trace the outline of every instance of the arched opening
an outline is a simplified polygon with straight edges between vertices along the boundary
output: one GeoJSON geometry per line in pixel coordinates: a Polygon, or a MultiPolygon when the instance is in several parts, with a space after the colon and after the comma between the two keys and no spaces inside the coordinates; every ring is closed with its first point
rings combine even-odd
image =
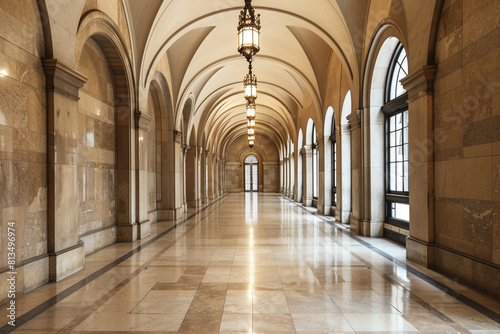
{"type": "Polygon", "coordinates": [[[259,182],[258,183],[259,177],[259,170],[258,166],[259,162],[258,158],[255,155],[251,154],[246,156],[244,160],[244,188],[245,192],[258,192],[259,182]]]}
{"type": "Polygon", "coordinates": [[[303,201],[303,175],[303,136],[302,129],[299,129],[299,131],[297,143],[297,172],[296,176],[297,180],[297,189],[296,194],[297,194],[295,199],[298,203],[303,201]]]}
{"type": "Polygon", "coordinates": [[[372,165],[378,168],[372,168],[372,220],[375,218],[384,222],[383,236],[402,244],[406,244],[406,238],[409,228],[409,193],[408,162],[409,150],[408,133],[409,132],[407,94],[399,81],[408,75],[408,65],[405,48],[396,37],[389,37],[382,45],[378,55],[373,73],[370,100],[371,105],[370,114],[372,121],[370,125],[371,135],[372,165]],[[384,81],[377,79],[384,76],[384,81]]]}
{"type": "Polygon", "coordinates": [[[306,206],[315,206],[316,208],[319,194],[319,151],[316,127],[312,119],[309,119],[307,124],[306,139],[306,144],[304,148],[305,157],[305,166],[306,170],[305,177],[305,199],[302,203],[306,206]]]}
{"type": "Polygon", "coordinates": [[[84,242],[84,251],[86,255],[113,243],[120,238],[120,231],[110,234],[109,230],[115,230],[117,225],[124,224],[130,224],[132,203],[130,193],[130,180],[128,175],[130,150],[130,101],[125,71],[119,52],[111,41],[106,36],[98,34],[88,38],[83,45],[78,61],[78,70],[88,77],[88,81],[80,91],[80,98],[78,106],[80,112],[85,119],[85,144],[82,152],[83,156],[79,165],[80,172],[79,225],[79,239],[84,242]],[[99,244],[93,241],[99,239],[99,244]]]}
{"type": "Polygon", "coordinates": [[[330,106],[327,110],[324,123],[324,132],[325,136],[324,141],[324,171],[325,169],[324,178],[324,185],[325,189],[324,196],[324,214],[328,214],[332,211],[334,215],[337,199],[337,178],[336,174],[337,168],[336,146],[337,144],[335,133],[335,117],[333,108],[330,106]]]}
{"type": "Polygon", "coordinates": [[[337,145],[338,152],[336,158],[340,160],[337,166],[340,169],[337,173],[337,192],[339,195],[337,198],[336,213],[335,211],[336,220],[345,224],[349,223],[349,219],[351,210],[351,176],[351,129],[347,117],[351,114],[352,110],[351,92],[349,90],[344,99],[340,122],[340,126],[336,132],[336,139],[340,138],[340,145],[337,145]]]}

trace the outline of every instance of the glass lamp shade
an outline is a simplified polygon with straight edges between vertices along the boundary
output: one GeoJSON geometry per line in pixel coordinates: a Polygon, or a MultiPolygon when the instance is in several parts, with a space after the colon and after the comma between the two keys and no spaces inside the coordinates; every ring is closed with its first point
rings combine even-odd
{"type": "Polygon", "coordinates": [[[239,18],[239,22],[237,27],[238,33],[238,52],[244,56],[248,61],[260,50],[259,43],[260,27],[261,29],[260,20],[260,15],[255,16],[255,12],[251,5],[251,0],[245,0],[245,5],[244,9],[240,13],[239,18]]]}
{"type": "Polygon", "coordinates": [[[245,77],[243,82],[245,91],[244,95],[246,100],[253,103],[257,97],[257,79],[255,75],[247,74],[245,77]]]}
{"type": "Polygon", "coordinates": [[[250,148],[253,148],[254,144],[254,140],[249,140],[248,143],[250,148]]]}
{"type": "Polygon", "coordinates": [[[248,140],[255,140],[255,135],[248,135],[248,140]]]}
{"type": "Polygon", "coordinates": [[[250,128],[255,128],[255,119],[248,119],[247,124],[249,129],[250,128]]]}
{"type": "Polygon", "coordinates": [[[255,118],[255,104],[249,103],[251,104],[247,104],[246,108],[247,112],[247,118],[255,118]]]}
{"type": "Polygon", "coordinates": [[[253,128],[248,128],[248,135],[255,135],[255,129],[253,128]]]}

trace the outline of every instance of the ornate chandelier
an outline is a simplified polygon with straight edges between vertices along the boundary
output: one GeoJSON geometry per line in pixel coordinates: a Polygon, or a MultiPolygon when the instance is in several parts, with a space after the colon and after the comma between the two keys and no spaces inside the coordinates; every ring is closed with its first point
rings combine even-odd
{"type": "Polygon", "coordinates": [[[256,16],[251,4],[251,0],[245,0],[245,7],[241,10],[239,18],[238,28],[238,52],[244,56],[249,62],[255,54],[259,52],[260,48],[259,43],[260,27],[261,29],[260,18],[260,13],[256,16]]]}
{"type": "Polygon", "coordinates": [[[239,16],[239,22],[237,27],[238,33],[238,52],[245,57],[249,64],[249,73],[245,75],[243,82],[244,86],[244,95],[247,105],[246,105],[248,124],[248,143],[251,149],[253,148],[255,141],[255,101],[257,97],[257,78],[252,72],[252,66],[253,56],[258,53],[260,49],[259,42],[260,30],[261,26],[260,21],[260,14],[255,15],[255,11],[251,4],[251,0],[245,0],[245,5],[239,16]]]}

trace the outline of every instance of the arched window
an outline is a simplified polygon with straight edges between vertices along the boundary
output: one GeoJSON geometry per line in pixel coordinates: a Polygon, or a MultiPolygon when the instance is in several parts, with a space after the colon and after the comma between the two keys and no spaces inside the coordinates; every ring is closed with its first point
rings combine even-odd
{"type": "Polygon", "coordinates": [[[337,147],[336,139],[335,118],[333,114],[332,119],[331,136],[330,138],[331,142],[332,164],[331,168],[332,176],[331,174],[332,194],[332,206],[336,206],[337,200],[337,159],[336,155],[337,147]]]}
{"type": "Polygon", "coordinates": [[[317,133],[315,125],[313,123],[312,136],[312,167],[313,185],[312,183],[313,189],[313,198],[316,199],[318,198],[319,189],[319,155],[317,139],[317,133]]]}
{"type": "Polygon", "coordinates": [[[386,180],[386,223],[397,226],[402,228],[409,229],[409,176],[408,172],[409,168],[408,159],[409,154],[408,135],[408,113],[407,94],[399,81],[408,75],[408,64],[405,50],[400,42],[396,48],[390,63],[386,81],[385,92],[385,103],[382,109],[385,116],[385,140],[386,180]]]}

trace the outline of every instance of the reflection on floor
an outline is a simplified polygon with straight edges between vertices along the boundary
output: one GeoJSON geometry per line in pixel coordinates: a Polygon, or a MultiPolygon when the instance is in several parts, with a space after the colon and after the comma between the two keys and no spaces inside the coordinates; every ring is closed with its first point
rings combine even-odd
{"type": "MultiPolygon", "coordinates": [[[[404,249],[385,240],[352,237],[340,228],[306,211],[277,194],[229,194],[212,206],[173,228],[173,222],[155,224],[156,233],[147,239],[131,243],[116,244],[87,257],[85,270],[61,282],[48,284],[18,299],[19,322],[27,321],[16,330],[21,333],[86,333],[107,332],[214,333],[357,333],[381,332],[402,333],[500,333],[500,324],[452,297],[405,269],[404,249]],[[392,261],[382,256],[382,251],[393,256],[392,261]],[[376,247],[379,252],[367,247],[367,242],[376,247]]],[[[432,279],[444,283],[499,315],[500,303],[458,285],[447,279],[414,264],[409,264],[432,279]]]]}

